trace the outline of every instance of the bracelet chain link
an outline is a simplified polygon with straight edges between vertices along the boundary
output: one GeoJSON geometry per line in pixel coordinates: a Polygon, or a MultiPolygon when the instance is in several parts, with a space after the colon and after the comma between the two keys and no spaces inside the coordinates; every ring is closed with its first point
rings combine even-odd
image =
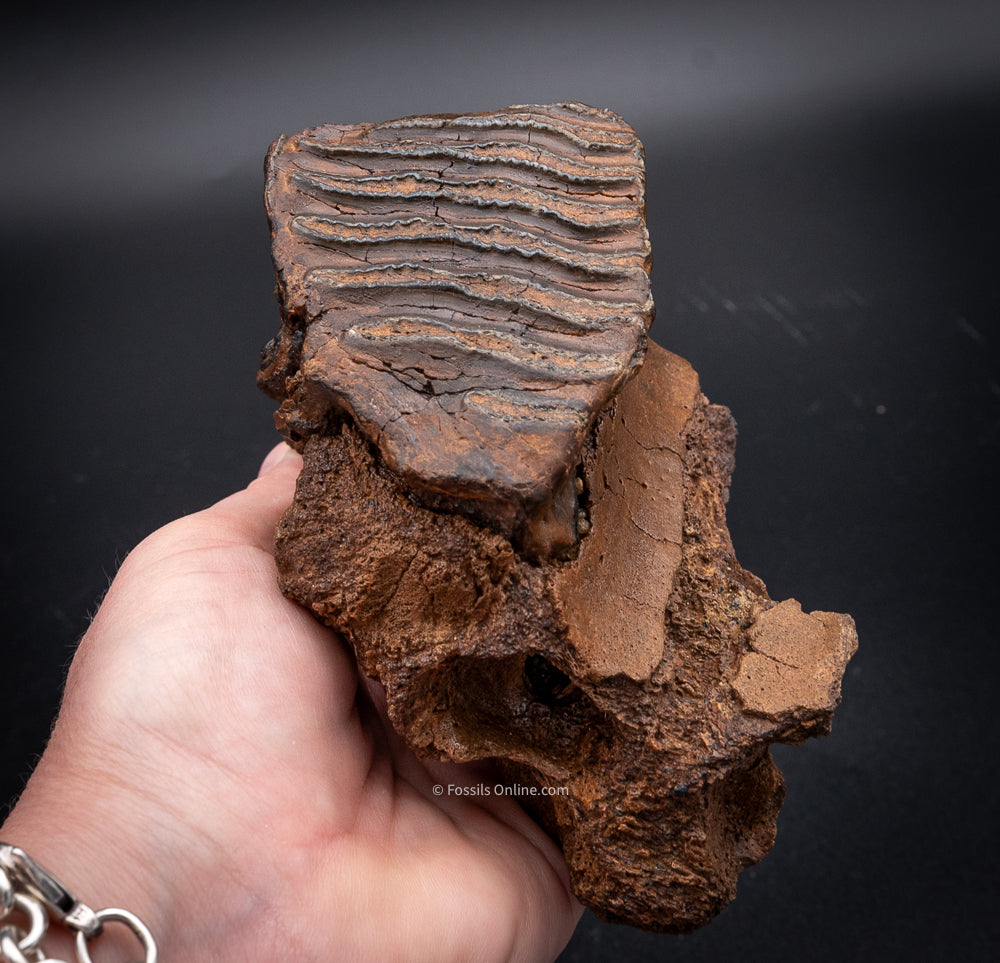
{"type": "Polygon", "coordinates": [[[88,944],[100,936],[106,923],[116,922],[125,926],[135,935],[145,952],[144,963],[157,963],[157,948],[150,931],[138,917],[123,909],[111,908],[95,911],[75,898],[58,879],[32,859],[20,848],[0,842],[0,963],[36,963],[42,961],[65,963],[46,956],[40,945],[46,934],[50,920],[54,920],[76,935],[76,963],[92,963],[88,944]]]}

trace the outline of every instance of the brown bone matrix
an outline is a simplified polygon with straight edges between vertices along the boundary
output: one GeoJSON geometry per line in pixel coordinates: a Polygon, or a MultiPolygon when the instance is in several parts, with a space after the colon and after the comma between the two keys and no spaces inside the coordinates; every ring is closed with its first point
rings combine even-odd
{"type": "Polygon", "coordinates": [[[724,521],[736,432],[728,411],[705,400],[690,364],[646,340],[652,317],[642,148],[634,132],[610,111],[560,104],[512,107],[492,113],[411,117],[385,123],[319,127],[275,142],[267,160],[267,202],[284,325],[261,362],[260,385],[281,402],[275,421],[306,460],[293,503],[278,526],[276,554],[282,590],[354,643],[362,669],[385,687],[391,720],[418,754],[429,758],[496,761],[509,782],[538,792],[520,799],[562,845],[577,895],[602,918],[655,930],[683,932],[704,924],[734,897],[737,875],[772,846],[784,785],[767,746],[828,732],[845,665],[858,644],[851,618],[772,601],[760,580],[738,566],[724,521]]]}

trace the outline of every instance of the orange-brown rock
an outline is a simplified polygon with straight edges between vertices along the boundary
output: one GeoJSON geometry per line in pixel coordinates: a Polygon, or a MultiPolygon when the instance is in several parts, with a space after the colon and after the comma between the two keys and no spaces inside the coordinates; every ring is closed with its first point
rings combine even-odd
{"type": "Polygon", "coordinates": [[[420,754],[451,760],[499,759],[509,780],[523,786],[567,787],[569,794],[524,800],[564,848],[578,896],[601,917],[657,930],[684,931],[705,923],[734,896],[737,874],[771,849],[784,786],[766,746],[826,732],[839,697],[839,680],[857,642],[850,617],[826,613],[803,614],[796,602],[772,603],[760,581],[738,566],[723,521],[735,433],[727,410],[706,403],[689,365],[651,344],[645,365],[601,417],[580,469],[590,527],[573,559],[540,563],[521,557],[508,539],[462,517],[415,506],[409,491],[352,425],[308,439],[297,496],[278,529],[277,556],[282,588],[353,642],[364,670],[385,686],[392,721],[420,754]]]}
{"type": "MultiPolygon", "coordinates": [[[[631,323],[588,332],[574,355],[549,382],[508,361],[512,342],[470,341],[400,321],[396,297],[425,297],[426,289],[365,288],[365,296],[316,294],[304,278],[323,268],[326,248],[303,255],[287,231],[298,214],[271,212],[285,323],[262,368],[262,385],[284,400],[276,420],[306,459],[293,503],[278,526],[276,556],[282,590],[352,642],[363,670],[385,687],[390,719],[418,754],[434,759],[495,761],[509,782],[537,791],[520,799],[562,845],[578,896],[602,918],[663,931],[687,931],[705,923],[733,897],[738,874],[772,846],[784,785],[767,746],[828,732],[844,668],[857,643],[849,616],[803,612],[796,601],[772,602],[761,582],[737,563],[724,520],[736,432],[727,409],[707,403],[689,363],[651,343],[643,356],[643,338],[620,350],[621,370],[595,379],[578,359],[645,328],[647,288],[629,288],[631,323]],[[461,403],[423,421],[398,376],[407,344],[426,354],[421,372],[452,372],[457,397],[494,392],[494,422],[474,422],[461,403]],[[377,335],[387,381],[365,381],[372,368],[350,341],[363,328],[377,335]],[[497,414],[516,391],[535,392],[531,419],[497,414]],[[587,416],[571,423],[559,414],[569,385],[587,416]],[[389,437],[397,428],[415,453],[389,437]]],[[[613,115],[578,107],[512,108],[498,114],[408,119],[380,128],[321,128],[323,144],[348,144],[352,165],[406,163],[433,160],[450,180],[474,176],[462,164],[487,165],[490,179],[509,157],[557,166],[590,191],[586,164],[628,168],[616,154],[628,140],[613,115]],[[404,148],[391,138],[446,130],[448,141],[408,139],[404,148]]],[[[490,266],[478,290],[480,323],[461,322],[473,340],[497,336],[490,266]]],[[[289,196],[273,185],[300,163],[279,144],[271,158],[269,200],[289,207],[289,196]]],[[[356,240],[331,242],[339,273],[347,256],[365,259],[356,240]]],[[[534,358],[539,331],[525,323],[515,350],[534,358]]],[[[434,246],[435,271],[456,271],[444,261],[469,255],[460,243],[447,255],[434,246]]],[[[565,287],[567,277],[547,261],[541,286],[565,287]]],[[[578,255],[622,241],[616,238],[578,243],[578,255]]],[[[465,224],[466,210],[442,208],[437,216],[465,224]]],[[[408,222],[411,207],[378,215],[408,222]]]]}

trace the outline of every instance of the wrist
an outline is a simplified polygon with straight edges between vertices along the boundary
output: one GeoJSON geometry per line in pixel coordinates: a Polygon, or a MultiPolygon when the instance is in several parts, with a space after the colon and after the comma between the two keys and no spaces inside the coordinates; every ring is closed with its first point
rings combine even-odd
{"type": "MultiPolygon", "coordinates": [[[[20,849],[62,883],[75,900],[95,911],[111,908],[122,909],[136,915],[151,932],[162,953],[168,941],[167,922],[171,913],[162,874],[150,871],[134,841],[121,832],[122,821],[116,817],[105,796],[96,807],[83,786],[75,786],[61,772],[55,777],[44,758],[21,798],[0,829],[0,840],[20,849]],[[153,893],[150,882],[159,890],[153,893]]],[[[125,962],[143,958],[140,941],[127,927],[109,920],[100,936],[88,945],[101,963],[125,962]]],[[[49,928],[40,945],[48,957],[69,961],[77,959],[75,932],[61,923],[58,912],[49,911],[49,928]]]]}

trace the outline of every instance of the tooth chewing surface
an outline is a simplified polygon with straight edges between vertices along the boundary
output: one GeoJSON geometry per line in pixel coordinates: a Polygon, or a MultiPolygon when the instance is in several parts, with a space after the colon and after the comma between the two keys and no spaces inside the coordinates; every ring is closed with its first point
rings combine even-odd
{"type": "Polygon", "coordinates": [[[261,382],[284,401],[278,420],[294,443],[323,425],[331,413],[346,413],[417,492],[467,501],[475,513],[511,530],[544,503],[573,467],[594,419],[641,361],[652,316],[642,148],[634,132],[613,113],[575,104],[507,108],[493,113],[405,118],[381,124],[324,125],[275,142],[267,160],[267,200],[284,320],[282,334],[262,368],[261,382]]]}

